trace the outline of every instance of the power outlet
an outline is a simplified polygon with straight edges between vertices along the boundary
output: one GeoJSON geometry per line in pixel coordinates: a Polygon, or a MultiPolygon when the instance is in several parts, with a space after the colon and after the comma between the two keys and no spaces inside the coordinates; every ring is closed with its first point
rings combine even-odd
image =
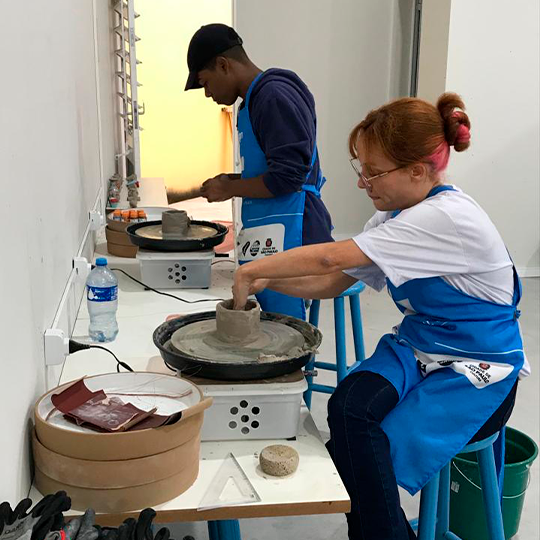
{"type": "Polygon", "coordinates": [[[91,265],[85,257],[75,257],[72,262],[73,269],[75,270],[75,278],[84,284],[85,284],[89,273],[91,270],[91,265]]]}
{"type": "Polygon", "coordinates": [[[65,337],[64,332],[60,329],[49,328],[45,331],[44,336],[45,362],[46,366],[61,365],[69,354],[69,339],[65,337]]]}
{"type": "Polygon", "coordinates": [[[90,231],[91,230],[95,231],[100,229],[104,224],[104,217],[102,213],[97,210],[93,210],[89,212],[90,231]]]}

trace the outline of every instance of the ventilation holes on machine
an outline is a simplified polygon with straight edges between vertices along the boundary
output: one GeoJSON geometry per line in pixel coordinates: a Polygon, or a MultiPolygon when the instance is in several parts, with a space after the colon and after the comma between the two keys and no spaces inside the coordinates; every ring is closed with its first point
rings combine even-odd
{"type": "Polygon", "coordinates": [[[242,434],[246,435],[249,434],[250,431],[248,427],[243,427],[241,430],[242,434]]]}
{"type": "Polygon", "coordinates": [[[251,423],[251,427],[254,429],[257,429],[259,426],[260,425],[258,421],[254,421],[251,423]]]}
{"type": "Polygon", "coordinates": [[[181,268],[182,272],[186,272],[187,268],[184,266],[181,268]]]}
{"type": "Polygon", "coordinates": [[[249,416],[247,415],[242,415],[241,420],[245,423],[249,422],[249,416]]]}
{"type": "Polygon", "coordinates": [[[249,404],[248,403],[246,400],[242,400],[240,403],[240,407],[245,408],[247,408],[249,404]]]}
{"type": "Polygon", "coordinates": [[[230,413],[233,415],[234,415],[238,414],[239,410],[237,407],[233,407],[230,409],[230,413]]]}
{"type": "Polygon", "coordinates": [[[258,415],[260,412],[260,408],[258,407],[254,407],[252,408],[252,412],[254,415],[258,415]]]}
{"type": "Polygon", "coordinates": [[[229,428],[231,429],[235,429],[237,426],[237,422],[233,421],[229,422],[229,428]]]}
{"type": "Polygon", "coordinates": [[[186,280],[187,278],[187,276],[186,275],[182,275],[182,280],[186,280]]]}

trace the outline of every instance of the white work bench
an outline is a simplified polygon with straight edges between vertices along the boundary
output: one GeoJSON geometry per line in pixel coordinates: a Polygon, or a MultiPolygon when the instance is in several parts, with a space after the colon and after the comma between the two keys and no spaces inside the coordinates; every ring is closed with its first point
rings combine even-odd
{"type": "MultiPolygon", "coordinates": [[[[191,488],[171,501],[154,507],[157,513],[156,523],[175,522],[209,521],[210,537],[214,540],[239,539],[239,535],[217,525],[230,520],[248,518],[343,513],[350,511],[350,499],[327,451],[308,409],[302,406],[299,431],[296,441],[286,441],[297,450],[300,456],[299,468],[292,476],[281,479],[265,476],[258,465],[258,454],[266,445],[284,442],[275,440],[250,440],[201,443],[200,474],[191,488]],[[202,498],[228,452],[233,453],[261,498],[261,502],[202,511],[197,510],[202,498]]],[[[215,309],[215,302],[188,304],[145,290],[122,274],[117,272],[119,283],[119,306],[117,314],[119,333],[115,341],[105,345],[136,371],[156,371],[156,366],[164,367],[159,353],[152,340],[153,331],[171,314],[185,314],[215,309]]],[[[105,351],[92,349],[79,352],[68,357],[63,368],[60,384],[82,377],[116,371],[115,359],[105,351]]],[[[172,289],[165,291],[189,300],[230,298],[234,264],[224,259],[215,259],[220,262],[212,267],[212,286],[206,290],[172,289]]],[[[100,244],[95,256],[106,255],[112,268],[121,268],[140,280],[137,260],[123,259],[107,255],[105,244],[100,244]]],[[[88,340],[88,313],[83,299],[73,335],[73,339],[88,340]]],[[[103,525],[117,525],[128,517],[136,517],[138,512],[122,514],[98,514],[97,521],[103,525]]],[[[42,497],[33,487],[31,497],[36,501],[42,497]]]]}

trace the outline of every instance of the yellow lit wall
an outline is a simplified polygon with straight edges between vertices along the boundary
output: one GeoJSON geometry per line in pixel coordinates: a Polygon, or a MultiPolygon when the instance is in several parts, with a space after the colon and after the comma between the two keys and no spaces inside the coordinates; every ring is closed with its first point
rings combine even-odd
{"type": "Polygon", "coordinates": [[[143,62],[138,67],[138,79],[143,86],[139,88],[139,102],[145,104],[145,113],[140,119],[143,130],[140,136],[142,177],[163,177],[168,188],[187,189],[199,185],[205,180],[222,172],[232,172],[232,139],[229,121],[221,106],[204,97],[204,90],[183,91],[188,74],[186,58],[188,45],[193,33],[205,24],[219,22],[231,25],[232,17],[232,0],[135,0],[135,9],[141,15],[136,20],[136,33],[142,39],[137,44],[137,56],[143,62]]]}

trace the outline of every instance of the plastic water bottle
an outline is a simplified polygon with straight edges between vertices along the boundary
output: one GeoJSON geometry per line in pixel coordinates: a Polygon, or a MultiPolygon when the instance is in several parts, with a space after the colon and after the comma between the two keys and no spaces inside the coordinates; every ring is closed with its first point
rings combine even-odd
{"type": "Polygon", "coordinates": [[[96,266],[90,273],[86,281],[88,311],[90,316],[89,335],[93,341],[102,342],[109,342],[114,340],[118,333],[118,326],[116,318],[118,290],[118,280],[112,271],[107,268],[107,258],[96,258],[96,266]]]}

